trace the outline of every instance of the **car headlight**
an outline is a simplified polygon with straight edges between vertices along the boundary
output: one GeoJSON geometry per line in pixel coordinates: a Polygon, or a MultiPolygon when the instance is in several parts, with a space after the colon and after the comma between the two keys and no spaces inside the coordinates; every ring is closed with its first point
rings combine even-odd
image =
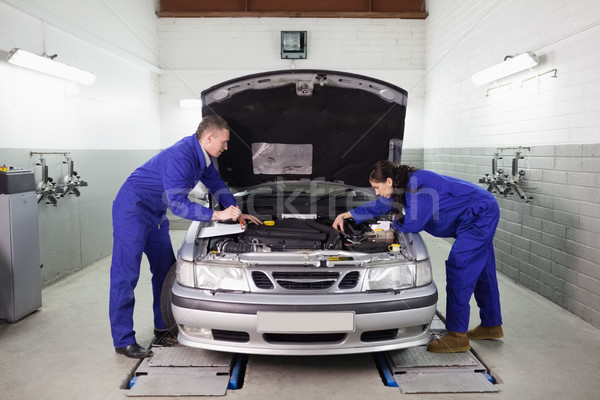
{"type": "Polygon", "coordinates": [[[185,261],[178,259],[177,264],[176,279],[179,285],[187,287],[195,287],[194,270],[194,266],[193,262],[185,261]]]}
{"type": "Polygon", "coordinates": [[[392,265],[388,266],[382,266],[372,267],[368,269],[367,275],[363,286],[363,290],[395,290],[413,287],[414,281],[414,274],[409,265],[392,265]]]}
{"type": "Polygon", "coordinates": [[[180,285],[202,289],[220,291],[218,290],[231,291],[250,291],[244,269],[238,266],[234,266],[224,263],[206,264],[208,263],[196,264],[184,262],[180,264],[177,273],[177,280],[180,285]]]}
{"type": "Polygon", "coordinates": [[[364,280],[363,291],[376,290],[396,290],[424,286],[432,282],[432,277],[431,266],[428,260],[418,262],[415,264],[402,264],[373,266],[368,269],[365,281],[364,280]]]}
{"type": "Polygon", "coordinates": [[[432,269],[431,264],[429,260],[426,260],[417,262],[416,267],[416,273],[415,286],[418,287],[427,285],[431,283],[433,279],[432,273],[432,269]]]}

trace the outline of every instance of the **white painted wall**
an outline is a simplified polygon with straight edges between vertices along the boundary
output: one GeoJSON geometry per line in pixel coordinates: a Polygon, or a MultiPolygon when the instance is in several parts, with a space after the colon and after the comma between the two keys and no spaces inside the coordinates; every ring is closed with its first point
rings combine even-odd
{"type": "Polygon", "coordinates": [[[456,2],[441,0],[428,0],[427,37],[427,64],[424,147],[429,148],[599,143],[600,139],[600,4],[597,0],[467,0],[456,2]],[[489,90],[493,85],[476,86],[470,81],[473,73],[503,61],[504,57],[533,50],[541,59],[540,64],[532,69],[498,81],[498,85],[512,83],[512,90],[489,90]],[[556,68],[558,78],[549,78],[550,74],[525,82],[522,89],[520,82],[556,68]]]}
{"type": "Polygon", "coordinates": [[[80,1],[58,0],[1,0],[0,7],[0,148],[63,149],[156,149],[160,147],[160,111],[158,99],[158,68],[156,64],[156,17],[154,13],[154,3],[146,0],[92,0],[80,1]],[[89,86],[76,84],[11,65],[6,62],[6,53],[16,46],[37,54],[59,54],[56,60],[94,73],[97,77],[95,83],[89,86]]]}
{"type": "Polygon", "coordinates": [[[194,132],[201,117],[200,110],[179,109],[179,98],[198,98],[201,91],[215,84],[232,78],[263,71],[293,68],[306,68],[339,70],[372,76],[392,83],[405,89],[409,92],[405,137],[405,148],[422,148],[423,124],[423,75],[425,68],[425,20],[361,19],[251,18],[204,18],[198,19],[164,18],[158,22],[160,61],[161,66],[165,71],[160,80],[162,120],[162,146],[166,147],[183,136],[194,132]],[[306,30],[308,34],[308,56],[306,60],[297,60],[293,63],[280,57],[280,34],[281,30],[306,30]]]}
{"type": "MultiPolygon", "coordinates": [[[[70,152],[77,172],[90,185],[81,189],[81,197],[70,195],[59,199],[56,208],[42,200],[39,205],[40,249],[43,283],[52,282],[110,254],[112,249],[111,205],[121,184],[131,172],[154,154],[160,147],[161,129],[158,84],[156,17],[154,13],[154,2],[146,0],[0,0],[0,164],[34,170],[37,182],[41,181],[41,169],[35,165],[40,156],[30,156],[31,151],[57,151],[70,152]],[[93,72],[97,77],[95,83],[89,86],[73,84],[64,80],[10,65],[6,60],[7,52],[16,47],[38,54],[58,54],[58,61],[93,72]]],[[[56,181],[67,173],[64,156],[55,154],[46,156],[50,176],[56,181]]]]}

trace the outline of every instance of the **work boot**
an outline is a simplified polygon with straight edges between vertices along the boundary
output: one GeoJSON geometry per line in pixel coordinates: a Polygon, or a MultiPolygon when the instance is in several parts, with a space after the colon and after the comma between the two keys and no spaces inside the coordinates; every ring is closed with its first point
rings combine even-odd
{"type": "Polygon", "coordinates": [[[467,332],[468,338],[474,340],[497,339],[504,337],[502,327],[501,325],[491,327],[487,327],[479,325],[475,328],[467,332]]]}
{"type": "Polygon", "coordinates": [[[446,335],[439,339],[431,342],[428,344],[427,349],[428,351],[436,353],[453,353],[464,352],[470,350],[469,338],[466,333],[458,332],[448,331],[446,335]]]}

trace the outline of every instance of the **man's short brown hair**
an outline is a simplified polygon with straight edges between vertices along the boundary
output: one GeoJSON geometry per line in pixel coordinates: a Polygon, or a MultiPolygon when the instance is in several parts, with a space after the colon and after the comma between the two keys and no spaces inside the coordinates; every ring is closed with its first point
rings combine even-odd
{"type": "Polygon", "coordinates": [[[198,140],[203,136],[206,131],[210,129],[223,130],[230,130],[230,129],[225,119],[220,116],[216,115],[208,115],[203,118],[198,127],[196,132],[196,136],[198,140]]]}

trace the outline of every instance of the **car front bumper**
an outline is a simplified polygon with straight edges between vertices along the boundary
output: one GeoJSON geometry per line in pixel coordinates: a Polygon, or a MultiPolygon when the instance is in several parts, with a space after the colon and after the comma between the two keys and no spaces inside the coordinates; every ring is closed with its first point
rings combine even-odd
{"type": "Polygon", "coordinates": [[[304,295],[292,294],[216,293],[184,287],[174,283],[172,290],[172,310],[179,327],[178,341],[184,345],[218,351],[253,354],[309,355],[346,354],[385,351],[425,344],[430,340],[429,327],[436,311],[437,289],[433,282],[427,286],[398,292],[338,294],[318,294],[304,295]]]}

